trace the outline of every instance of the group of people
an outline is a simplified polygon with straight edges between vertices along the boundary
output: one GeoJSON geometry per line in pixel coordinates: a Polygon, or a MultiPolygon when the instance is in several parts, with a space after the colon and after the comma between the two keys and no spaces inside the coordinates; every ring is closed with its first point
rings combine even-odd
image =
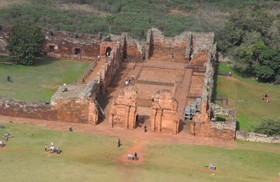
{"type": "Polygon", "coordinates": [[[51,153],[55,153],[60,154],[62,151],[57,147],[59,146],[54,146],[53,142],[51,142],[49,150],[47,144],[45,146],[45,152],[51,151],[49,152],[51,153]]]}
{"type": "MultiPolygon", "coordinates": [[[[133,153],[135,154],[128,154],[128,160],[138,160],[139,159],[138,156],[137,152],[133,153]]],[[[121,138],[118,138],[117,145],[119,147],[121,147],[122,143],[120,139],[121,138]]]]}
{"type": "Polygon", "coordinates": [[[0,140],[0,147],[4,147],[6,145],[5,142],[8,142],[9,138],[11,138],[14,137],[10,133],[5,133],[3,138],[4,138],[4,141],[3,140],[0,140]],[[6,141],[4,142],[4,141],[6,141]]]}
{"type": "MultiPolygon", "coordinates": [[[[147,126],[145,124],[144,129],[145,134],[148,130],[147,131],[147,126]]],[[[142,122],[139,122],[139,127],[142,127],[142,122]]]]}
{"type": "Polygon", "coordinates": [[[139,159],[138,156],[137,152],[133,153],[135,154],[128,154],[128,160],[135,160],[135,161],[139,159]]]}
{"type": "Polygon", "coordinates": [[[269,101],[269,96],[266,94],[262,96],[262,100],[268,103],[269,101]]]}

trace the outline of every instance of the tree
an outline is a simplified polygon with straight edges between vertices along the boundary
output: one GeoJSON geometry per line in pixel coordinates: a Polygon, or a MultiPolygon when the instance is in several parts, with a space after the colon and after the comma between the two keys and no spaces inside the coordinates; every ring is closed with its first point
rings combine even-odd
{"type": "Polygon", "coordinates": [[[279,51],[280,45],[278,41],[280,38],[279,32],[280,24],[279,20],[274,16],[261,9],[242,9],[230,15],[229,19],[224,28],[218,35],[218,46],[219,50],[226,53],[234,58],[234,67],[236,70],[244,75],[258,77],[258,81],[269,82],[279,82],[280,64],[280,55],[279,51]]]}
{"type": "Polygon", "coordinates": [[[269,47],[269,46],[265,45],[263,41],[259,41],[252,44],[243,44],[238,47],[235,56],[236,60],[234,68],[241,73],[247,75],[253,75],[257,76],[260,81],[270,82],[271,81],[276,81],[276,77],[278,74],[280,70],[280,53],[275,49],[269,47]]]}
{"type": "Polygon", "coordinates": [[[112,15],[108,15],[107,17],[106,15],[106,21],[108,25],[108,29],[109,35],[111,32],[111,28],[112,24],[114,21],[114,20],[116,17],[112,15]]]}
{"type": "Polygon", "coordinates": [[[41,52],[43,44],[45,40],[45,37],[40,28],[32,25],[28,23],[19,23],[12,27],[12,28],[9,34],[8,47],[9,52],[11,56],[13,56],[17,59],[17,63],[19,63],[25,65],[31,65],[34,63],[34,59],[36,55],[37,55],[41,52]]]}
{"type": "Polygon", "coordinates": [[[220,49],[221,50],[225,52],[229,50],[230,48],[235,46],[239,46],[247,40],[249,40],[245,38],[250,32],[258,33],[262,36],[259,37],[263,40],[264,40],[269,37],[270,28],[273,24],[275,17],[267,13],[265,10],[261,9],[242,9],[240,10],[235,12],[229,16],[229,18],[228,23],[227,21],[223,30],[219,32],[219,40],[218,45],[220,49]]]}

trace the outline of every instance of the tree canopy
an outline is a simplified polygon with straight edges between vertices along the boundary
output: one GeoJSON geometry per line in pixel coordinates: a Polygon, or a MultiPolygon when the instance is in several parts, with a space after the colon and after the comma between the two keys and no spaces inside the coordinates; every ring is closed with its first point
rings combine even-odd
{"type": "Polygon", "coordinates": [[[31,65],[34,63],[34,59],[36,55],[40,53],[42,49],[42,46],[45,40],[45,37],[40,28],[27,23],[19,23],[12,27],[12,28],[9,34],[8,47],[9,52],[11,56],[15,57],[17,61],[17,63],[25,65],[31,65]]]}
{"type": "Polygon", "coordinates": [[[231,56],[233,56],[234,62],[234,68],[239,72],[244,75],[251,76],[256,76],[260,81],[269,82],[280,82],[279,78],[280,72],[280,61],[279,44],[280,36],[279,32],[280,24],[278,19],[274,16],[262,9],[244,9],[236,12],[231,15],[223,30],[219,34],[218,46],[221,51],[226,53],[231,56]]]}

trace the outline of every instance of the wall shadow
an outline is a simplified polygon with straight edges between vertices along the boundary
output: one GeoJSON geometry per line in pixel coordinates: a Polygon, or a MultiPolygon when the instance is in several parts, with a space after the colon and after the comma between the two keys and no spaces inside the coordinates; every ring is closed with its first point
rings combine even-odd
{"type": "Polygon", "coordinates": [[[179,122],[179,126],[178,133],[179,133],[184,129],[185,123],[181,118],[179,122]]]}

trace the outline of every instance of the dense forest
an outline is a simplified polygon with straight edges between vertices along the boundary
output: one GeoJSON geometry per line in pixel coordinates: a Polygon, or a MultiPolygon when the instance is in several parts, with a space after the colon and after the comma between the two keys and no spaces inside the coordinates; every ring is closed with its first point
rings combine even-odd
{"type": "Polygon", "coordinates": [[[235,61],[233,65],[236,70],[245,76],[256,76],[260,81],[280,83],[279,55],[280,43],[280,37],[279,33],[280,23],[280,2],[276,0],[178,0],[90,0],[15,0],[13,4],[6,0],[0,1],[0,24],[9,25],[14,25],[20,22],[26,22],[40,27],[45,29],[64,30],[82,33],[91,33],[95,34],[99,32],[105,35],[109,33],[120,34],[127,31],[132,37],[143,40],[148,29],[152,27],[156,27],[162,31],[167,36],[172,36],[177,35],[184,31],[211,32],[215,31],[219,50],[232,57],[235,61]]]}

